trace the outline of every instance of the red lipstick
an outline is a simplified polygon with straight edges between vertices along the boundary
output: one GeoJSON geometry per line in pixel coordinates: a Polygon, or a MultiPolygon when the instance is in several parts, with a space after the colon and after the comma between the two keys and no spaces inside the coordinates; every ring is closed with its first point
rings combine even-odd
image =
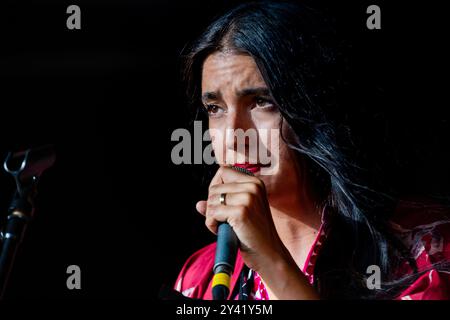
{"type": "Polygon", "coordinates": [[[246,162],[246,163],[239,164],[239,163],[234,164],[234,166],[242,168],[247,170],[253,173],[259,172],[260,171],[261,165],[257,164],[251,164],[246,162]]]}

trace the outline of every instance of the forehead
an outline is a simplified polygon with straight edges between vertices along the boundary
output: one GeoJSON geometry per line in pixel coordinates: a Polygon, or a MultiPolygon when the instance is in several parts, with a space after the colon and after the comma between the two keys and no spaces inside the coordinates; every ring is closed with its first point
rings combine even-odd
{"type": "Polygon", "coordinates": [[[209,91],[222,91],[228,89],[237,89],[246,87],[265,86],[265,83],[257,66],[253,58],[249,55],[226,52],[217,52],[208,56],[204,62],[202,72],[202,92],[209,91]]]}

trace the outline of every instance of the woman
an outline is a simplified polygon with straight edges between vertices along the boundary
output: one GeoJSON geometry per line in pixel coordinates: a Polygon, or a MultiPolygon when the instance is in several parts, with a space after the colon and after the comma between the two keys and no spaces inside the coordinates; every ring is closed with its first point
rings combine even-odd
{"type": "MultiPolygon", "coordinates": [[[[215,234],[219,222],[229,222],[241,243],[232,280],[232,288],[229,298],[266,299],[371,298],[448,299],[446,288],[450,283],[447,261],[450,254],[448,213],[437,206],[405,201],[395,202],[393,198],[369,187],[360,168],[349,155],[352,143],[347,130],[336,125],[332,100],[335,88],[332,82],[334,56],[323,41],[327,32],[320,20],[310,9],[293,4],[260,2],[241,5],[215,21],[185,55],[187,89],[195,104],[207,113],[214,151],[220,167],[210,183],[208,199],[197,203],[197,210],[206,217],[206,226],[215,234]],[[272,156],[269,166],[278,168],[269,174],[261,174],[268,164],[261,164],[260,159],[228,160],[241,153],[237,139],[227,139],[229,130],[254,130],[260,140],[263,130],[279,130],[280,141],[278,147],[265,141],[263,145],[272,156]],[[249,169],[256,175],[250,176],[232,169],[230,165],[249,169]],[[379,282],[370,282],[371,270],[380,271],[379,282]]],[[[211,286],[215,244],[211,244],[192,255],[185,264],[175,284],[175,289],[191,298],[212,299],[211,286]]],[[[252,146],[244,142],[245,155],[252,146]]]]}

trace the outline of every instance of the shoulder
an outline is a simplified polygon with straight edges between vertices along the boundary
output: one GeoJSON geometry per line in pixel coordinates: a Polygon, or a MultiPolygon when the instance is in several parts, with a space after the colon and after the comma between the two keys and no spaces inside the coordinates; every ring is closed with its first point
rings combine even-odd
{"type": "MultiPolygon", "coordinates": [[[[393,217],[391,221],[391,225],[395,233],[402,241],[410,252],[416,263],[420,276],[398,297],[402,299],[448,299],[450,286],[450,270],[447,265],[450,260],[450,207],[440,204],[429,199],[415,199],[413,200],[405,199],[399,201],[393,217]]],[[[405,274],[409,267],[403,267],[401,273],[405,274]]]]}
{"type": "Polygon", "coordinates": [[[391,221],[391,226],[396,234],[410,250],[414,257],[421,266],[435,262],[441,259],[450,258],[450,207],[442,205],[427,199],[415,200],[417,201],[407,200],[401,200],[398,204],[394,215],[391,221]],[[430,259],[423,261],[419,259],[425,253],[430,259]]]}
{"type": "Polygon", "coordinates": [[[194,253],[187,259],[178,276],[175,285],[175,289],[187,297],[196,298],[201,298],[206,292],[210,281],[212,277],[212,272],[216,247],[216,243],[212,243],[202,248],[194,253]]]}
{"type": "Polygon", "coordinates": [[[450,206],[444,205],[427,198],[406,198],[398,201],[395,211],[391,221],[395,224],[399,224],[402,228],[413,229],[423,228],[434,223],[439,222],[442,224],[450,222],[450,206]]]}

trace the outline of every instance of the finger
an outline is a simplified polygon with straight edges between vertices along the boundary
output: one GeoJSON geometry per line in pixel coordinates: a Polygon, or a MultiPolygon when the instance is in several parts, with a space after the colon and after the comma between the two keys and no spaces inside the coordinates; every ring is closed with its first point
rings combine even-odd
{"type": "Polygon", "coordinates": [[[210,188],[212,185],[223,184],[223,183],[220,173],[219,173],[222,167],[219,167],[219,168],[212,179],[209,186],[210,188]]]}
{"type": "Polygon", "coordinates": [[[237,205],[208,205],[207,208],[207,214],[206,214],[208,222],[217,229],[217,222],[227,222],[233,227],[240,225],[245,222],[248,218],[248,211],[245,206],[237,205]]]}
{"type": "Polygon", "coordinates": [[[211,216],[207,216],[205,220],[205,224],[210,231],[216,235],[217,235],[218,221],[216,220],[212,217],[211,216]]]}
{"type": "Polygon", "coordinates": [[[205,215],[206,213],[206,211],[207,201],[203,200],[196,202],[196,209],[200,214],[205,215]]]}
{"type": "Polygon", "coordinates": [[[220,183],[241,182],[245,182],[252,181],[252,176],[248,175],[236,170],[229,166],[221,166],[217,171],[214,177],[211,182],[211,185],[220,184],[220,183]]]}
{"type": "Polygon", "coordinates": [[[220,167],[220,168],[217,173],[220,177],[223,182],[223,183],[236,182],[253,182],[259,184],[263,182],[258,178],[254,176],[246,174],[231,167],[220,167]]]}
{"type": "Polygon", "coordinates": [[[222,193],[210,194],[208,198],[208,205],[221,205],[220,199],[222,194],[224,194],[225,200],[224,205],[230,206],[245,205],[250,207],[254,204],[257,199],[257,196],[251,193],[247,192],[226,192],[222,193]]]}
{"type": "Polygon", "coordinates": [[[247,182],[243,182],[245,183],[236,183],[218,184],[210,187],[209,190],[209,194],[207,195],[216,197],[218,196],[222,193],[234,193],[245,192],[257,195],[264,191],[260,186],[252,182],[251,183],[247,182]]]}

